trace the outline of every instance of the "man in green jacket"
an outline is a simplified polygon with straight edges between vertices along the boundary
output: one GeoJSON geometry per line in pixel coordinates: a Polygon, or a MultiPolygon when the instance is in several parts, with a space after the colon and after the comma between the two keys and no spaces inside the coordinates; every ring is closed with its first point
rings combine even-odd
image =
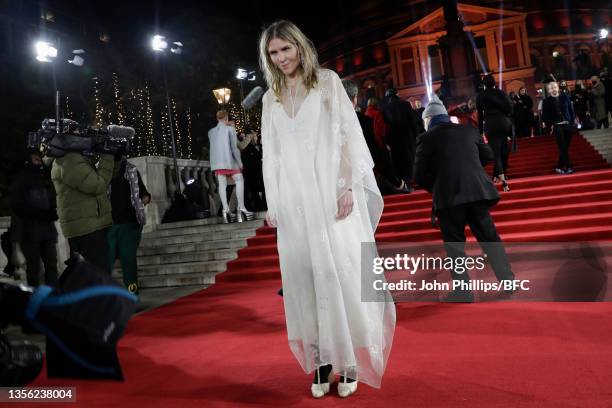
{"type": "Polygon", "coordinates": [[[112,177],[114,162],[113,156],[108,154],[101,155],[98,165],[96,166],[94,159],[75,152],[69,152],[63,157],[54,159],[51,175],[57,195],[57,206],[59,219],[63,234],[68,240],[71,254],[77,251],[89,262],[108,272],[108,249],[106,237],[108,228],[112,225],[111,206],[107,191],[112,177]]]}

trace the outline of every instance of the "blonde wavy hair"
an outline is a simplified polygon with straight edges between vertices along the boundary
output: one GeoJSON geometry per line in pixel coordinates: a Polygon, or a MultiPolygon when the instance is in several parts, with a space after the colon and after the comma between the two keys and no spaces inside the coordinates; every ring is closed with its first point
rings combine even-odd
{"type": "Polygon", "coordinates": [[[272,89],[276,97],[280,100],[281,91],[282,87],[286,85],[285,80],[285,76],[279,68],[275,66],[268,52],[268,47],[271,40],[276,38],[290,43],[297,47],[300,60],[300,69],[305,87],[308,91],[316,86],[318,81],[317,72],[319,68],[317,53],[314,45],[294,23],[286,20],[280,20],[273,23],[264,30],[261,35],[259,41],[259,53],[260,67],[263,72],[269,88],[272,89]]]}

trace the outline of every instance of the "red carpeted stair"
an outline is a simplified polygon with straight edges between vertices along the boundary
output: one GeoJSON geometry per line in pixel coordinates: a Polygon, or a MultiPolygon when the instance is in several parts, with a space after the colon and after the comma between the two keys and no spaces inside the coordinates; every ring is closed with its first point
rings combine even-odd
{"type": "MultiPolygon", "coordinates": [[[[213,407],[262,406],[291,407],[499,407],[612,407],[610,376],[612,372],[612,306],[608,303],[541,303],[424,304],[398,303],[396,336],[382,391],[363,386],[348,401],[338,398],[334,391],[322,401],[313,400],[309,391],[310,376],[304,375],[288,349],[281,298],[275,294],[281,283],[273,228],[261,228],[212,287],[133,318],[119,349],[126,377],[125,383],[37,379],[36,385],[77,385],[79,406],[213,407]]],[[[520,140],[519,151],[511,158],[511,192],[504,194],[492,213],[503,240],[518,242],[612,240],[612,170],[582,138],[574,138],[571,152],[577,174],[564,176],[553,174],[557,150],[551,137],[520,140]]],[[[438,241],[441,235],[429,225],[431,198],[426,192],[418,191],[408,195],[385,197],[385,210],[376,236],[378,241],[438,241]]]]}

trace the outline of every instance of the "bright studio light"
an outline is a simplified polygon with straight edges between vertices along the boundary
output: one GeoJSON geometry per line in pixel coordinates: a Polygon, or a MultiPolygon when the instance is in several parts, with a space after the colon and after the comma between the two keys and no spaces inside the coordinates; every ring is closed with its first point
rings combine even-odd
{"type": "Polygon", "coordinates": [[[80,66],[79,67],[84,65],[84,58],[78,55],[74,55],[73,59],[72,60],[68,60],[69,63],[76,66],[80,66]]]}
{"type": "Polygon", "coordinates": [[[248,75],[248,74],[247,70],[240,68],[238,68],[236,78],[240,80],[242,80],[247,79],[248,75]]]}
{"type": "Polygon", "coordinates": [[[599,38],[601,39],[605,39],[607,38],[609,34],[609,30],[605,28],[603,28],[599,30],[599,38]]]}
{"type": "Polygon", "coordinates": [[[164,51],[168,46],[168,44],[164,36],[159,35],[155,35],[152,39],[151,44],[153,50],[156,51],[164,51]]]}
{"type": "Polygon", "coordinates": [[[55,58],[56,58],[58,54],[58,50],[51,44],[47,42],[43,41],[38,41],[35,45],[36,55],[36,59],[41,62],[51,62],[55,58]]]}
{"type": "Polygon", "coordinates": [[[173,42],[173,44],[170,50],[172,53],[177,54],[181,54],[183,45],[182,42],[176,41],[177,42],[173,42]]]}

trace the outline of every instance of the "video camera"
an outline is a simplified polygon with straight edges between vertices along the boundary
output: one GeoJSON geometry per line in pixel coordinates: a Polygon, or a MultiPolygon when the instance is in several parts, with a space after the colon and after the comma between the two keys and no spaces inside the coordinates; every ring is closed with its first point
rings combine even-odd
{"type": "Polygon", "coordinates": [[[130,146],[135,133],[134,129],[130,127],[111,125],[104,127],[87,127],[83,129],[78,122],[68,119],[62,119],[59,123],[59,131],[55,119],[44,119],[40,130],[28,134],[28,149],[38,150],[44,155],[52,157],[62,157],[69,152],[76,152],[88,156],[92,156],[97,154],[128,155],[130,146]]]}

